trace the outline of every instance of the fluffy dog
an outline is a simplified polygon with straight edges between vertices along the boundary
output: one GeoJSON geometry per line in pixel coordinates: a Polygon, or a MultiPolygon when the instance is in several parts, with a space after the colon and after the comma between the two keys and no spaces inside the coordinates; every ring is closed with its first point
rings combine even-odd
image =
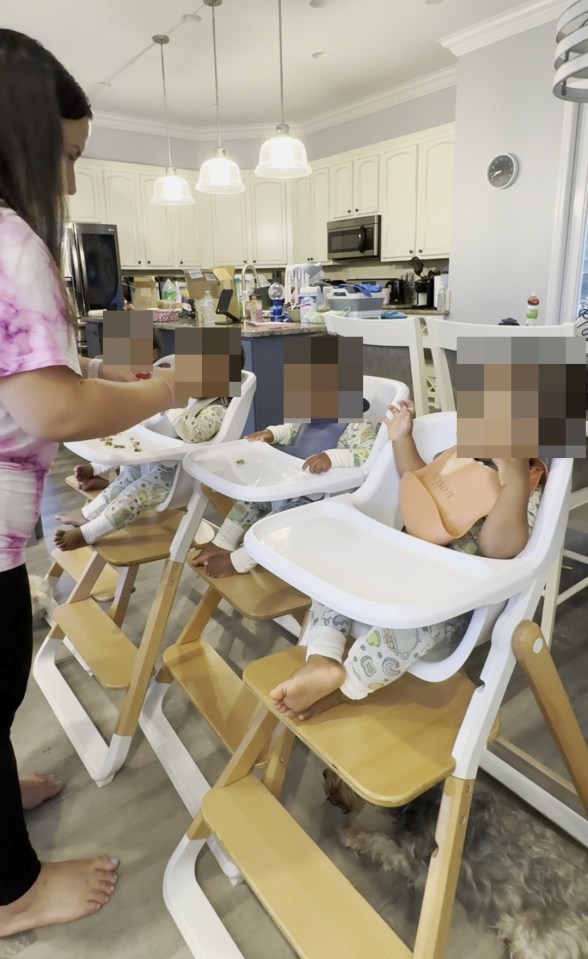
{"type": "MultiPolygon", "coordinates": [[[[510,959],[588,959],[588,872],[585,852],[562,840],[557,833],[537,817],[530,815],[507,799],[503,800],[488,789],[477,784],[470,814],[456,896],[471,921],[478,921],[493,929],[506,945],[510,959]]],[[[343,845],[370,859],[421,893],[424,889],[429,860],[435,846],[434,837],[442,791],[439,786],[400,809],[391,810],[391,835],[354,828],[337,830],[343,845]]],[[[331,770],[324,770],[326,797],[346,812],[359,812],[365,802],[331,770]]]]}
{"type": "Polygon", "coordinates": [[[33,618],[35,622],[45,619],[49,620],[56,605],[51,587],[47,581],[36,575],[29,575],[29,581],[33,618]]]}

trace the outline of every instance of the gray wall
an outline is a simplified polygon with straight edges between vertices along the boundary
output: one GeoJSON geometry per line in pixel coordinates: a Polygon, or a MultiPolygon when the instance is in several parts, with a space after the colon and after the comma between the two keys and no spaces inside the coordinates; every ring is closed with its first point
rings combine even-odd
{"type": "MultiPolygon", "coordinates": [[[[563,103],[552,94],[553,58],[555,43],[555,23],[549,23],[460,57],[459,61],[456,110],[456,154],[452,243],[450,266],[451,306],[452,318],[462,321],[494,323],[508,315],[523,321],[527,297],[534,290],[545,305],[551,249],[563,114],[563,103]],[[514,153],[520,161],[519,178],[508,190],[491,189],[485,178],[489,159],[502,152],[514,153]]],[[[540,311],[540,323],[547,318],[540,311]]]]}
{"type": "MultiPolygon", "coordinates": [[[[453,121],[455,117],[455,86],[304,136],[309,161],[408,134],[453,121]]],[[[163,166],[167,165],[167,146],[165,137],[95,126],[85,155],[90,158],[149,164],[163,166]]],[[[181,168],[198,169],[201,163],[212,154],[215,142],[192,141],[184,139],[172,139],[172,156],[174,165],[181,168]]],[[[251,139],[222,140],[229,156],[237,162],[242,169],[252,169],[257,165],[262,138],[251,139]]],[[[272,127],[268,126],[267,136],[272,135],[272,127]]]]}

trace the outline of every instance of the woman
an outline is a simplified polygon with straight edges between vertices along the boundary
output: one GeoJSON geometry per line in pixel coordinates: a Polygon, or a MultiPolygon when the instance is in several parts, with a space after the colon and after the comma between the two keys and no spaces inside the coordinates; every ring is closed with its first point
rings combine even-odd
{"type": "Polygon", "coordinates": [[[38,518],[45,476],[56,454],[58,441],[91,438],[123,430],[175,403],[172,371],[160,370],[147,382],[108,382],[86,375],[98,372],[91,362],[77,357],[74,331],[75,319],[59,274],[64,215],[64,191],[75,193],[74,163],[85,149],[92,113],[86,95],[60,63],[37,42],[21,34],[0,29],[0,601],[2,613],[0,640],[0,936],[12,935],[43,925],[70,921],[95,912],[107,903],[115,887],[118,861],[106,856],[68,862],[40,863],[28,839],[10,730],[15,712],[24,697],[32,656],[32,628],[28,579],[24,563],[25,547],[38,518]]]}

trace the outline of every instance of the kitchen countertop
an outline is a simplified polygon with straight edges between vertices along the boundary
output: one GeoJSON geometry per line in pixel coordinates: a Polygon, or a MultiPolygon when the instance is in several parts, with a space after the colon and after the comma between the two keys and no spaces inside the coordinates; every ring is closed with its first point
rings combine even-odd
{"type": "MultiPolygon", "coordinates": [[[[246,322],[238,324],[243,338],[254,338],[274,336],[316,333],[326,333],[326,327],[323,323],[304,326],[295,323],[291,324],[291,328],[281,327],[271,330],[261,330],[250,327],[246,322]]],[[[175,330],[179,328],[196,328],[204,326],[198,321],[188,322],[184,320],[176,323],[154,323],[154,328],[158,330],[175,330]]],[[[80,322],[103,324],[103,317],[80,317],[80,322]]],[[[214,324],[219,328],[227,328],[236,327],[236,324],[214,324]]]]}

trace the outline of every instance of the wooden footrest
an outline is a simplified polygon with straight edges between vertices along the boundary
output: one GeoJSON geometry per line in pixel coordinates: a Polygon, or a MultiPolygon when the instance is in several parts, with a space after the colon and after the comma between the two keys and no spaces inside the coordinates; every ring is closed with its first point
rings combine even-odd
{"type": "MultiPolygon", "coordinates": [[[[90,548],[84,547],[77,550],[65,551],[55,548],[51,554],[53,560],[76,582],[80,579],[83,572],[94,554],[90,548]]],[[[110,602],[113,598],[118,584],[119,574],[109,566],[106,566],[94,585],[91,595],[99,602],[110,602]]]]}
{"type": "MultiPolygon", "coordinates": [[[[310,598],[262,567],[257,567],[249,573],[239,574],[218,579],[208,575],[202,566],[193,570],[209,585],[213,587],[236,611],[246,618],[265,621],[308,609],[311,604],[310,598]]],[[[197,555],[195,551],[188,556],[188,560],[197,555]]]]}
{"type": "Polygon", "coordinates": [[[168,558],[171,544],[185,511],[179,510],[160,512],[153,510],[146,510],[129,526],[109,535],[95,545],[95,549],[110,565],[128,567],[168,558]]]}
{"type": "MultiPolygon", "coordinates": [[[[333,769],[361,796],[378,806],[391,807],[405,804],[450,775],[455,767],[452,752],[457,733],[476,687],[462,672],[441,683],[428,683],[408,674],[362,701],[349,701],[303,722],[289,719],[272,709],[269,691],[291,675],[305,660],[305,648],[294,647],[249,664],[244,671],[243,680],[261,701],[295,732],[296,736],[333,769]]],[[[497,735],[499,727],[497,721],[491,739],[497,735]]]]}
{"type": "Polygon", "coordinates": [[[182,687],[194,705],[212,727],[227,749],[232,754],[240,743],[259,704],[255,696],[245,687],[240,679],[212,647],[204,641],[200,641],[168,647],[163,654],[163,660],[175,679],[182,687]]]}
{"type": "Polygon", "coordinates": [[[103,490],[95,490],[85,491],[80,488],[74,474],[66,477],[65,483],[68,485],[81,495],[85,497],[89,500],[96,498],[103,490]]]}
{"type": "Polygon", "coordinates": [[[82,601],[58,606],[53,614],[56,623],[63,631],[70,642],[80,654],[102,686],[111,689],[126,689],[129,685],[138,650],[133,644],[93,599],[87,599],[82,601]]]}
{"type": "Polygon", "coordinates": [[[224,788],[214,788],[205,795],[202,805],[204,819],[243,874],[247,882],[301,959],[411,959],[412,954],[407,947],[293,819],[267,789],[252,775],[224,788]]]}

